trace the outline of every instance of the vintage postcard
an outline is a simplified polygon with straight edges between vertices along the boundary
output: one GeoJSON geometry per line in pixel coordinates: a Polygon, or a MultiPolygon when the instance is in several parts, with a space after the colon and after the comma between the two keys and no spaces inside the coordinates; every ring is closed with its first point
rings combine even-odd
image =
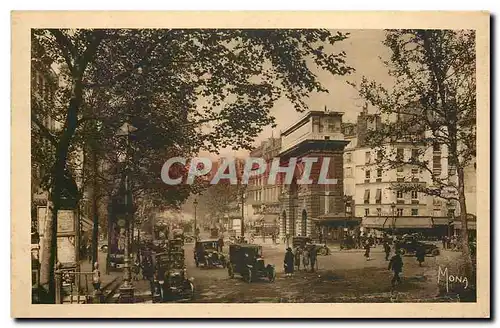
{"type": "Polygon", "coordinates": [[[486,318],[490,317],[489,114],[489,13],[481,12],[39,12],[12,12],[12,317],[73,317],[380,318],[486,318]]]}

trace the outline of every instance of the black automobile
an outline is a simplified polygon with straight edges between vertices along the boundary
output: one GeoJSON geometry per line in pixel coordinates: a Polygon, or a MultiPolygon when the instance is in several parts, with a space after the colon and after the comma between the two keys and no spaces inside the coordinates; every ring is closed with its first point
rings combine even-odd
{"type": "Polygon", "coordinates": [[[235,273],[241,275],[245,281],[249,283],[259,278],[265,277],[271,282],[275,282],[276,274],[275,266],[270,264],[265,264],[262,252],[262,248],[260,245],[248,244],[233,244],[229,246],[229,253],[228,274],[230,278],[234,278],[235,273]]]}
{"type": "Polygon", "coordinates": [[[212,239],[206,240],[196,241],[194,251],[194,258],[196,266],[202,265],[209,268],[214,267],[220,266],[226,268],[227,263],[226,256],[221,252],[219,252],[219,244],[218,240],[212,239]]]}
{"type": "Polygon", "coordinates": [[[324,244],[318,244],[314,243],[312,239],[310,237],[300,236],[296,236],[292,238],[292,240],[293,249],[301,248],[302,250],[306,248],[306,245],[314,245],[317,251],[318,256],[319,255],[327,255],[331,254],[331,252],[329,248],[324,244]]]}
{"type": "Polygon", "coordinates": [[[190,300],[194,298],[194,286],[192,278],[188,278],[185,263],[184,251],[182,247],[179,248],[181,241],[175,240],[171,240],[168,244],[167,252],[155,254],[154,260],[154,264],[157,274],[158,294],[153,296],[153,300],[156,302],[162,302],[176,300],[190,300]]]}
{"type": "Polygon", "coordinates": [[[439,248],[435,245],[431,243],[426,243],[413,238],[407,238],[396,242],[396,249],[399,249],[401,255],[407,255],[405,254],[411,255],[415,254],[417,249],[421,247],[425,249],[425,255],[438,256],[440,253],[439,248]]]}

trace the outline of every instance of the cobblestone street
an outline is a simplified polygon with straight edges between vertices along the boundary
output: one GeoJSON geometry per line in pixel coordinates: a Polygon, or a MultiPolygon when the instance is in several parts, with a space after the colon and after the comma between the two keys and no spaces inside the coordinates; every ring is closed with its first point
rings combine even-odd
{"type": "MultiPolygon", "coordinates": [[[[362,250],[341,251],[337,248],[332,248],[332,255],[318,257],[318,271],[314,273],[302,270],[298,271],[291,277],[286,277],[283,271],[283,263],[284,249],[283,245],[264,245],[263,250],[265,262],[276,266],[277,274],[276,281],[271,283],[266,279],[260,279],[249,284],[237,275],[233,279],[229,278],[227,270],[222,268],[205,269],[196,267],[193,258],[193,245],[185,245],[188,276],[194,278],[195,294],[194,303],[230,303],[289,302],[325,303],[348,302],[428,302],[453,301],[453,299],[438,298],[438,269],[440,265],[445,267],[459,257],[459,253],[445,250],[439,257],[427,257],[421,268],[413,256],[404,257],[403,281],[395,294],[391,292],[391,272],[387,270],[387,263],[381,245],[373,249],[371,261],[367,261],[362,250]]],[[[134,282],[137,302],[152,303],[149,282],[142,280],[134,282]]]]}

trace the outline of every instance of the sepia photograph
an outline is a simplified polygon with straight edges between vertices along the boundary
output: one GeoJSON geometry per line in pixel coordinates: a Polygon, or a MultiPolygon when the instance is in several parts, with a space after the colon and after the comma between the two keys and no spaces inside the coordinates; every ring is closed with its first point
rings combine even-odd
{"type": "Polygon", "coordinates": [[[430,14],[430,21],[414,13],[357,13],[304,14],[304,24],[293,25],[294,17],[257,13],[242,24],[235,14],[206,15],[207,25],[189,26],[182,24],[182,12],[164,17],[179,15],[173,26],[158,26],[162,14],[139,14],[136,22],[127,25],[133,15],[107,12],[86,24],[82,22],[95,14],[79,12],[13,12],[13,34],[13,65],[13,172],[12,259],[13,312],[28,316],[66,316],[143,316],[177,317],[175,305],[196,312],[188,316],[208,316],[198,305],[231,306],[238,312],[253,311],[237,305],[257,306],[250,316],[267,317],[293,315],[282,303],[313,312],[326,305],[321,316],[372,317],[489,317],[489,276],[489,14],[482,12],[430,14]],[[381,26],[380,18],[400,17],[395,26],[381,26]],[[348,313],[327,313],[330,305],[351,309],[348,313]],[[355,15],[378,22],[372,25],[352,22],[355,15]],[[122,304],[133,304],[142,312],[126,314],[122,304]],[[101,315],[100,307],[109,307],[114,311],[101,315]],[[32,229],[30,245],[27,239],[28,223],[32,229]],[[22,298],[13,288],[23,285],[22,298]],[[398,315],[390,308],[399,302],[398,315]],[[339,17],[339,27],[328,18],[339,17]],[[27,276],[31,268],[31,290],[27,276]]]}

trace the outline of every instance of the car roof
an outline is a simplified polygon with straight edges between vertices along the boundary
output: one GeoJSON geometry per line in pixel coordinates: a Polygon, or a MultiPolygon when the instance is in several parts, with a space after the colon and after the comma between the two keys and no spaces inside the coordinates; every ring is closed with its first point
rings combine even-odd
{"type": "Polygon", "coordinates": [[[197,243],[214,242],[218,242],[218,240],[216,239],[207,239],[203,240],[197,241],[197,243]]]}

